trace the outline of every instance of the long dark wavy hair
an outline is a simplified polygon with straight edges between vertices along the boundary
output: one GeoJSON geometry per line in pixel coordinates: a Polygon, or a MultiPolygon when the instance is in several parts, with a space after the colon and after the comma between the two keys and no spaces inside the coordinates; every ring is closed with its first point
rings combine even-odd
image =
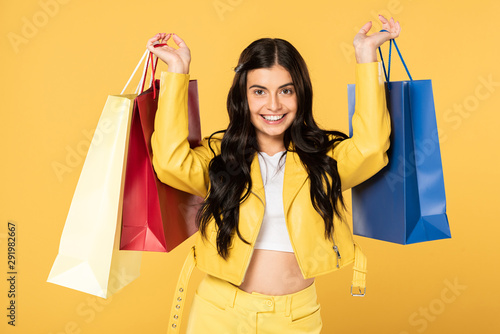
{"type": "Polygon", "coordinates": [[[325,238],[333,238],[333,220],[335,215],[342,220],[341,207],[345,208],[341,190],[341,184],[336,161],[327,154],[335,144],[347,138],[344,133],[336,131],[327,131],[319,128],[312,115],[312,87],[308,70],[305,61],[293,45],[282,39],[263,38],[253,42],[242,52],[235,70],[235,76],[227,98],[227,108],[230,121],[227,129],[211,134],[209,144],[214,134],[224,132],[221,142],[221,153],[213,158],[209,165],[210,187],[206,198],[198,212],[197,219],[201,235],[207,239],[206,227],[213,218],[217,226],[217,250],[220,256],[227,260],[229,253],[228,249],[235,234],[244,242],[250,244],[242,236],[239,229],[239,208],[249,195],[252,188],[251,164],[255,155],[259,150],[255,130],[250,118],[250,114],[247,98],[247,73],[252,70],[262,68],[269,68],[279,64],[290,73],[297,96],[298,107],[295,119],[284,135],[284,146],[287,150],[296,152],[309,176],[310,182],[310,195],[313,206],[323,219],[325,226],[325,238]]]}

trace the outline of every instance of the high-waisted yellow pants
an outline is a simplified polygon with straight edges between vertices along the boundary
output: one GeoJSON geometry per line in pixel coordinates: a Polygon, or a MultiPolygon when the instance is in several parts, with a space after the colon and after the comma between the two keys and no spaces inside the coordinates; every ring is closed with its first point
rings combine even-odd
{"type": "Polygon", "coordinates": [[[186,334],[265,334],[320,333],[322,326],[320,311],[321,307],[317,300],[316,286],[314,282],[309,286],[302,290],[291,294],[275,296],[262,294],[256,292],[248,293],[226,281],[207,274],[203,279],[195,292],[190,311],[186,334]]]}

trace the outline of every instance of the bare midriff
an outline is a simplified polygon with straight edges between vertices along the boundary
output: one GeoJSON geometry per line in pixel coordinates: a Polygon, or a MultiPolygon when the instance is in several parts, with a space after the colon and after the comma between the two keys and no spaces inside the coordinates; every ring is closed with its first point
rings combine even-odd
{"type": "Polygon", "coordinates": [[[294,253],[289,252],[261,249],[254,249],[252,257],[243,282],[239,287],[240,289],[250,293],[255,292],[268,295],[283,295],[293,293],[302,290],[310,285],[314,282],[314,278],[304,279],[301,272],[294,253]]]}

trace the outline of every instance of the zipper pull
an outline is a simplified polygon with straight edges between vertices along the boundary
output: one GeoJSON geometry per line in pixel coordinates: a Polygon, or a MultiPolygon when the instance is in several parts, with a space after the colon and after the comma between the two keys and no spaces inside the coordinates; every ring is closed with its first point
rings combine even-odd
{"type": "Polygon", "coordinates": [[[333,248],[337,255],[337,268],[339,268],[339,261],[341,258],[341,256],[337,246],[335,245],[334,244],[333,248]]]}

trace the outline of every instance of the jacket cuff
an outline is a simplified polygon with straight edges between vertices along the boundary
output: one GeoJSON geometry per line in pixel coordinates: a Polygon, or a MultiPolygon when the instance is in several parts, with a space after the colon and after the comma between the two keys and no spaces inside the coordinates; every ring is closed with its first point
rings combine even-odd
{"type": "Polygon", "coordinates": [[[358,64],[357,62],[355,69],[356,80],[356,84],[360,84],[364,82],[369,83],[377,82],[382,85],[385,81],[385,78],[381,60],[376,62],[364,63],[358,64]],[[359,79],[363,78],[363,80],[359,79]]]}
{"type": "Polygon", "coordinates": [[[174,82],[178,85],[182,85],[184,83],[189,83],[190,78],[190,74],[174,73],[175,72],[162,71],[160,77],[160,89],[166,82],[170,82],[168,83],[174,82]]]}

